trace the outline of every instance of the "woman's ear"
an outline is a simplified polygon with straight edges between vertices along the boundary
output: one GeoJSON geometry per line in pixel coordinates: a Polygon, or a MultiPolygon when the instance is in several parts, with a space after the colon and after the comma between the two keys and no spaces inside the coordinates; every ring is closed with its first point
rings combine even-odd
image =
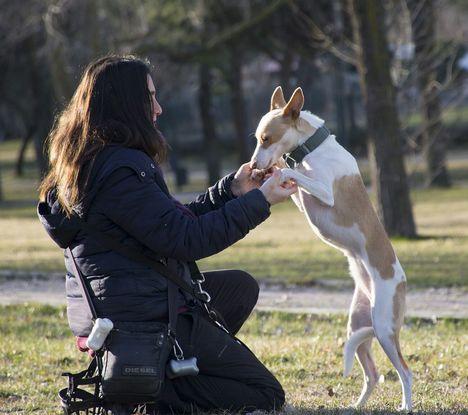
{"type": "Polygon", "coordinates": [[[271,98],[270,108],[270,112],[271,111],[275,109],[281,109],[285,107],[286,106],[286,102],[284,98],[283,92],[281,86],[278,86],[274,91],[271,98]]]}
{"type": "Polygon", "coordinates": [[[294,120],[298,118],[301,110],[304,104],[304,97],[302,89],[299,86],[294,92],[292,96],[289,101],[283,109],[282,115],[286,117],[290,117],[294,120]]]}

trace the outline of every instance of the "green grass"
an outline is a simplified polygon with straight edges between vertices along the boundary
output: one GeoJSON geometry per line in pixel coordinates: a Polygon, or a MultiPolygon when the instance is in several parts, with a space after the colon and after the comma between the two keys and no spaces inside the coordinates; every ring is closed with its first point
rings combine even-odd
{"type": "MultiPolygon", "coordinates": [[[[206,268],[232,267],[241,266],[249,271],[258,278],[281,283],[311,284],[320,280],[348,278],[347,263],[342,254],[319,241],[309,228],[304,218],[291,203],[274,209],[272,217],[243,240],[225,251],[202,262],[206,268]]],[[[459,188],[445,191],[432,191],[422,190],[413,192],[413,196],[418,227],[421,238],[417,240],[394,239],[393,243],[407,274],[409,283],[414,286],[468,285],[468,258],[466,254],[468,250],[468,189],[459,188]]]]}
{"type": "MultiPolygon", "coordinates": [[[[453,107],[447,110],[444,110],[442,116],[442,120],[446,128],[449,127],[449,128],[458,125],[466,125],[468,118],[468,106],[460,106],[458,107],[453,107]]],[[[422,123],[422,115],[416,112],[410,116],[406,118],[405,123],[407,127],[414,128],[419,127],[422,123]]]]}
{"type": "MultiPolygon", "coordinates": [[[[283,385],[287,395],[287,403],[293,406],[287,413],[318,413],[333,414],[344,413],[339,409],[350,405],[359,395],[362,379],[357,363],[351,377],[346,379],[342,377],[342,354],[346,321],[345,316],[321,316],[306,314],[254,313],[241,332],[240,336],[278,378],[283,385]]],[[[65,381],[59,374],[66,370],[77,371],[84,368],[88,358],[75,350],[73,338],[66,324],[65,309],[32,304],[0,307],[0,331],[2,338],[0,353],[0,413],[11,414],[37,413],[42,414],[60,414],[57,390],[65,386],[65,381]]],[[[435,322],[418,319],[409,319],[401,334],[402,349],[414,373],[414,386],[413,390],[415,413],[468,413],[468,397],[466,393],[468,386],[468,320],[453,320],[443,319],[435,322]]],[[[369,402],[368,409],[383,414],[394,413],[401,399],[400,385],[395,372],[379,347],[374,345],[377,365],[386,379],[383,384],[378,385],[369,402]]]]}
{"type": "MultiPolygon", "coordinates": [[[[201,267],[205,269],[228,268],[242,268],[261,280],[277,283],[298,284],[308,285],[331,279],[349,282],[346,259],[340,253],[319,241],[307,224],[306,220],[290,201],[274,208],[270,218],[241,241],[213,257],[200,261],[201,267]]],[[[451,173],[455,172],[465,179],[452,188],[447,190],[416,189],[411,192],[418,229],[421,238],[416,240],[395,239],[393,243],[407,274],[409,284],[414,287],[445,286],[468,287],[468,189],[466,185],[468,177],[468,160],[454,156],[449,163],[451,173]]],[[[37,176],[32,161],[33,155],[30,150],[24,178],[16,178],[12,171],[17,142],[0,143],[0,161],[6,201],[0,204],[0,270],[53,271],[64,271],[62,252],[49,238],[36,217],[34,204],[36,199],[37,176]]],[[[184,190],[191,190],[195,187],[200,188],[200,183],[192,184],[184,190]]]]}

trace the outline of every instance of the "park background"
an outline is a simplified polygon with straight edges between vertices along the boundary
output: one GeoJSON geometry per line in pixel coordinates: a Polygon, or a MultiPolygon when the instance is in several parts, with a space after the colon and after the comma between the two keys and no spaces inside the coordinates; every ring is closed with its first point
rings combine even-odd
{"type": "MultiPolygon", "coordinates": [[[[62,385],[61,371],[83,367],[86,357],[76,352],[57,290],[63,290],[63,254],[46,235],[36,216],[37,186],[48,165],[44,142],[56,116],[71,97],[86,63],[107,53],[131,53],[150,60],[163,114],[157,122],[173,150],[164,168],[171,191],[185,202],[251,157],[255,143],[253,133],[260,118],[268,109],[272,89],[281,84],[287,98],[298,85],[305,92],[305,108],[322,117],[341,143],[358,159],[365,183],[407,274],[410,293],[419,306],[411,310],[402,333],[402,348],[414,373],[415,412],[434,413],[468,413],[468,356],[468,2],[464,0],[137,0],[0,0],[0,413],[60,413],[56,393],[62,385]]],[[[201,268],[243,268],[256,277],[274,300],[265,301],[249,321],[241,336],[284,384],[291,412],[339,413],[358,396],[363,376],[356,366],[350,379],[342,379],[342,348],[346,335],[346,318],[342,308],[323,303],[339,296],[351,299],[351,284],[344,256],[317,240],[291,201],[274,208],[270,220],[221,254],[200,261],[201,268]],[[325,299],[311,312],[316,304],[294,304],[298,291],[325,299]]],[[[368,408],[391,414],[401,398],[396,373],[375,345],[378,364],[386,381],[375,390],[368,408]]]]}

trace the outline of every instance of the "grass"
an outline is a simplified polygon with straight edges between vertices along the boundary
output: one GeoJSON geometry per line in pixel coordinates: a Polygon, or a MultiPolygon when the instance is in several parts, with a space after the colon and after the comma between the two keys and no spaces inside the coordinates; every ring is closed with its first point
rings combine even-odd
{"type": "MultiPolygon", "coordinates": [[[[468,107],[464,106],[460,106],[458,107],[453,107],[447,110],[444,110],[442,116],[442,120],[446,128],[462,125],[466,125],[466,121],[468,118],[468,107]]],[[[420,127],[422,123],[422,116],[418,113],[414,113],[406,119],[405,123],[407,127],[414,128],[420,127]]]]}
{"type": "MultiPolygon", "coordinates": [[[[231,267],[242,266],[258,278],[281,283],[310,284],[330,279],[348,279],[347,264],[342,254],[319,241],[309,228],[303,216],[289,203],[275,209],[270,219],[246,238],[227,250],[201,263],[208,268],[231,267]]],[[[468,247],[468,189],[461,188],[444,191],[415,191],[413,195],[416,217],[421,238],[417,240],[394,239],[393,243],[407,274],[409,283],[414,286],[467,285],[468,247]],[[451,211],[450,218],[446,216],[451,211]]]]}
{"type": "MultiPolygon", "coordinates": [[[[270,218],[241,241],[222,252],[199,263],[203,269],[229,268],[242,268],[261,280],[276,283],[311,285],[327,280],[349,281],[346,260],[339,252],[329,247],[317,239],[304,218],[290,201],[274,208],[270,218]]],[[[412,287],[451,286],[468,287],[468,190],[466,185],[468,177],[468,159],[455,155],[449,161],[450,170],[459,180],[454,188],[446,190],[415,189],[411,192],[420,239],[414,240],[394,239],[393,243],[407,274],[409,283],[412,287]]],[[[28,151],[25,177],[19,179],[13,175],[13,162],[17,149],[18,142],[0,143],[0,163],[6,201],[0,204],[0,270],[51,271],[64,271],[62,252],[49,238],[40,224],[35,213],[37,174],[34,168],[32,151],[28,151]]],[[[199,180],[183,190],[201,188],[199,180]]],[[[415,164],[413,170],[420,171],[415,164]]]]}
{"type": "MultiPolygon", "coordinates": [[[[346,379],[342,377],[342,352],[345,335],[346,318],[342,316],[321,316],[306,314],[262,313],[256,312],[247,322],[240,336],[278,378],[286,391],[290,414],[314,413],[329,414],[341,414],[343,408],[352,403],[359,395],[362,379],[358,365],[353,369],[352,376],[346,379]]],[[[0,350],[0,414],[60,414],[57,390],[65,386],[65,381],[59,374],[66,370],[77,371],[84,368],[88,358],[75,350],[73,338],[66,324],[65,309],[41,305],[27,304],[21,305],[0,307],[2,342],[0,350]]],[[[444,413],[449,414],[468,413],[468,320],[455,320],[443,319],[436,322],[410,318],[404,328],[401,337],[403,351],[414,373],[414,406],[417,413],[444,413]]],[[[400,385],[395,372],[379,347],[374,346],[377,364],[386,381],[376,387],[367,409],[380,414],[393,414],[401,399],[400,385]]]]}

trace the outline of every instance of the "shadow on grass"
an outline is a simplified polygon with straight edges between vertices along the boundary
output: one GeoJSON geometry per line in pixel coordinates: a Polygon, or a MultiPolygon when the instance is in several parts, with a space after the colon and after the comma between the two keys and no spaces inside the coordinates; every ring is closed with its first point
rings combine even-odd
{"type": "Polygon", "coordinates": [[[29,199],[27,200],[9,200],[0,202],[0,207],[3,209],[8,209],[13,210],[17,208],[31,207],[35,208],[36,204],[37,204],[37,200],[29,199]]]}
{"type": "MultiPolygon", "coordinates": [[[[279,414],[284,413],[288,415],[339,415],[358,415],[362,414],[369,415],[369,414],[376,415],[396,415],[409,414],[405,411],[391,410],[383,410],[367,409],[357,410],[353,408],[333,409],[328,409],[320,407],[318,408],[301,408],[289,407],[287,410],[279,412],[279,414]]],[[[468,414],[468,409],[464,408],[460,410],[434,410],[430,411],[420,410],[415,410],[409,413],[414,415],[418,414],[431,415],[453,415],[468,414]]]]}
{"type": "Polygon", "coordinates": [[[37,217],[36,212],[36,207],[38,200],[28,199],[26,200],[9,200],[0,202],[0,210],[2,214],[1,217],[4,218],[28,218],[37,217]]]}
{"type": "Polygon", "coordinates": [[[393,241],[412,242],[425,241],[430,240],[443,241],[448,239],[452,239],[455,237],[452,235],[417,235],[413,237],[407,237],[397,236],[391,237],[392,242],[393,241]]]}

